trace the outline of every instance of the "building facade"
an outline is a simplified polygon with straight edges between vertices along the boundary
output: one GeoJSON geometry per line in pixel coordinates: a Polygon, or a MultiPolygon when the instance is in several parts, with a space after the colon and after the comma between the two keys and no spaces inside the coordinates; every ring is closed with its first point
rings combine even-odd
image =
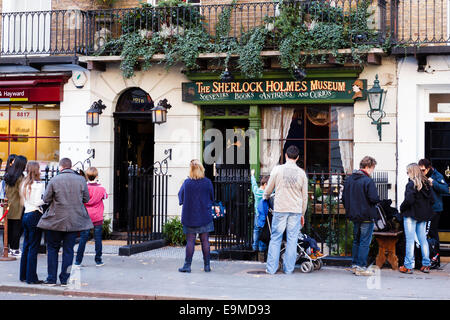
{"type": "MultiPolygon", "coordinates": [[[[425,139],[428,122],[445,123],[447,94],[445,75],[448,68],[446,55],[429,56],[426,61],[429,72],[417,72],[417,61],[406,48],[413,44],[415,14],[426,7],[446,19],[447,6],[433,7],[426,1],[425,7],[407,7],[410,2],[397,1],[395,5],[389,1],[370,2],[371,14],[366,22],[377,35],[377,43],[366,49],[361,61],[352,60],[352,50],[341,46],[339,56],[349,58],[344,61],[337,61],[338,52],[331,49],[320,56],[322,61],[303,61],[302,67],[307,76],[297,79],[280,61],[283,52],[266,38],[261,78],[250,77],[239,70],[238,54],[228,55],[224,52],[203,52],[196,59],[199,69],[192,71],[179,61],[168,68],[161,64],[161,52],[155,52],[153,66],[145,67],[146,57],[136,60],[132,75],[124,76],[123,64],[126,57],[118,51],[102,51],[110,41],[124,34],[123,25],[112,18],[114,14],[122,16],[138,7],[138,1],[115,1],[110,7],[91,1],[2,1],[2,54],[0,60],[0,87],[9,95],[23,91],[28,100],[2,100],[0,131],[7,133],[0,148],[0,157],[4,159],[11,153],[20,153],[45,164],[55,163],[63,156],[82,163],[89,155],[88,150],[95,149],[95,158],[90,162],[99,169],[99,180],[108,189],[109,197],[105,204],[105,215],[113,220],[113,230],[122,231],[128,228],[127,205],[127,177],[130,164],[146,169],[167,156],[166,150],[171,149],[171,159],[168,163],[170,176],[167,193],[167,213],[169,218],[181,215],[177,193],[188,172],[189,161],[194,158],[203,159],[208,177],[213,178],[222,167],[257,171],[257,175],[268,174],[275,165],[284,162],[284,152],[289,145],[297,145],[301,152],[299,163],[312,177],[314,173],[331,183],[358,168],[360,160],[366,155],[374,157],[378,163],[376,170],[385,173],[389,187],[386,195],[396,207],[401,203],[406,178],[403,174],[405,165],[427,155],[425,139]],[[386,92],[380,126],[368,116],[370,110],[367,91],[373,87],[375,79],[386,92]],[[86,126],[86,110],[99,99],[106,106],[99,118],[99,126],[86,126]],[[166,98],[170,105],[165,123],[153,124],[150,109],[166,98]],[[222,79],[225,61],[234,78],[227,81],[222,79]],[[51,98],[50,89],[52,85],[60,87],[60,94],[51,98]],[[392,51],[383,49],[389,39],[397,44],[392,51]],[[34,87],[44,88],[33,101],[31,95],[34,87]],[[212,136],[222,134],[221,148],[212,136]],[[18,12],[40,11],[37,17],[18,12]],[[25,117],[24,124],[16,125],[17,117],[25,117]],[[227,151],[234,151],[230,159],[226,161],[227,151]],[[58,78],[58,83],[44,83],[58,78]]],[[[242,11],[231,11],[231,25],[227,37],[259,25],[277,25],[277,17],[283,17],[283,10],[276,4],[251,5],[262,1],[238,1],[242,11]]],[[[206,23],[206,31],[214,37],[224,9],[237,4],[223,1],[191,1],[200,11],[190,11],[191,17],[200,12],[206,23]]],[[[324,1],[333,14],[345,11],[357,13],[359,1],[324,1]]],[[[127,26],[149,38],[164,30],[160,22],[154,30],[135,23],[127,26]]],[[[187,21],[175,10],[176,28],[170,32],[177,34],[179,18],[183,21],[183,32],[188,32],[187,21]]],[[[368,30],[353,37],[350,42],[368,41],[368,30]]],[[[319,20],[304,21],[308,31],[312,31],[319,20]]],[[[428,25],[433,16],[429,13],[429,20],[417,22],[428,25]]],[[[419,29],[419,37],[429,29],[419,29]]]]}

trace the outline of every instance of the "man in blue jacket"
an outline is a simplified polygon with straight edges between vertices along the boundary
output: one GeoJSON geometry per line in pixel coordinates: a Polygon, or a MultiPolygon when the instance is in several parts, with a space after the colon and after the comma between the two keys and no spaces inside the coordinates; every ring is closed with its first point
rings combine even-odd
{"type": "Polygon", "coordinates": [[[435,239],[439,244],[439,239],[438,228],[440,216],[443,210],[443,205],[442,194],[448,194],[449,190],[448,186],[444,179],[443,175],[438,172],[437,170],[432,167],[430,160],[426,159],[421,159],[418,163],[421,170],[428,178],[432,185],[433,192],[433,198],[434,202],[433,207],[433,217],[431,221],[428,234],[430,238],[435,239]]]}
{"type": "Polygon", "coordinates": [[[374,220],[377,215],[375,205],[380,202],[377,190],[374,182],[371,177],[377,163],[374,158],[367,156],[360,161],[360,169],[353,172],[344,182],[343,198],[343,202],[346,213],[346,217],[353,222],[354,227],[353,234],[352,261],[352,271],[357,275],[369,276],[373,274],[367,268],[367,260],[374,227],[374,220]]]}

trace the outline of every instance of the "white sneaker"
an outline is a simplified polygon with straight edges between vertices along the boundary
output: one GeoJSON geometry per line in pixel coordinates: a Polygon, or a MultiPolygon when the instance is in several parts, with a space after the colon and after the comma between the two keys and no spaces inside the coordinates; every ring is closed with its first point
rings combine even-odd
{"type": "Polygon", "coordinates": [[[373,274],[375,273],[370,270],[366,268],[357,268],[355,272],[355,275],[358,276],[370,276],[375,275],[373,274]]]}
{"type": "Polygon", "coordinates": [[[10,254],[12,256],[21,256],[22,253],[20,249],[16,250],[9,250],[11,251],[10,254]]]}

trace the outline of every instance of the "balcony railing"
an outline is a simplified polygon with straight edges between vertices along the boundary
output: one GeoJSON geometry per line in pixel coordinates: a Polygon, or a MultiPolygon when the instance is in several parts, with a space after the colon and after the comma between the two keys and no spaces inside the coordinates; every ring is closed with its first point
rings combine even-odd
{"type": "MultiPolygon", "coordinates": [[[[362,3],[368,0],[296,1],[284,1],[283,5],[272,1],[256,3],[225,4],[153,8],[145,6],[141,8],[97,10],[86,11],[72,10],[2,13],[1,20],[1,55],[31,55],[35,54],[66,55],[96,55],[106,42],[131,32],[139,32],[150,37],[156,32],[173,34],[201,24],[214,41],[224,41],[216,38],[216,26],[222,22],[224,15],[228,13],[230,26],[227,35],[220,36],[239,39],[243,33],[261,25],[273,29],[272,36],[265,45],[266,49],[276,49],[277,43],[276,21],[283,11],[282,6],[289,7],[290,13],[303,16],[304,24],[331,23],[345,25],[349,32],[347,41],[355,42],[355,37],[358,33],[358,28],[362,27],[360,42],[378,42],[384,38],[386,24],[384,20],[386,7],[376,1],[371,1],[370,11],[374,14],[368,20],[370,25],[359,26],[357,19],[363,9],[362,3]],[[365,37],[366,29],[373,30],[377,37],[365,37]]],[[[103,54],[113,53],[102,51],[103,54]]]]}
{"type": "Polygon", "coordinates": [[[90,11],[68,10],[1,13],[0,56],[34,55],[100,55],[119,54],[114,48],[104,48],[105,43],[132,32],[140,32],[142,36],[149,37],[156,33],[176,34],[192,27],[202,25],[213,41],[227,41],[223,38],[234,38],[239,39],[242,34],[258,26],[264,26],[273,32],[265,44],[265,50],[276,50],[279,43],[277,25],[284,8],[288,6],[290,14],[302,16],[303,23],[309,27],[322,23],[342,25],[348,30],[343,46],[350,47],[352,43],[383,45],[387,39],[394,46],[403,46],[446,45],[450,42],[449,38],[450,20],[448,0],[294,0],[281,3],[275,1],[243,3],[153,8],[149,6],[127,9],[89,10],[90,11]],[[227,13],[230,13],[228,34],[216,38],[216,27],[227,13]],[[362,26],[360,18],[366,13],[370,15],[362,26]],[[368,8],[363,5],[367,1],[371,4],[368,8]]]}

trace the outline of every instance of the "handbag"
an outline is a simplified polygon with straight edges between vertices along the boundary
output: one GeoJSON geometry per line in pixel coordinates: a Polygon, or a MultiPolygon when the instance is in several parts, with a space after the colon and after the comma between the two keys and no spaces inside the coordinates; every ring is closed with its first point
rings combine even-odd
{"type": "Polygon", "coordinates": [[[212,205],[212,215],[213,219],[217,219],[222,218],[225,216],[226,212],[226,210],[221,201],[214,201],[212,205]]]}

